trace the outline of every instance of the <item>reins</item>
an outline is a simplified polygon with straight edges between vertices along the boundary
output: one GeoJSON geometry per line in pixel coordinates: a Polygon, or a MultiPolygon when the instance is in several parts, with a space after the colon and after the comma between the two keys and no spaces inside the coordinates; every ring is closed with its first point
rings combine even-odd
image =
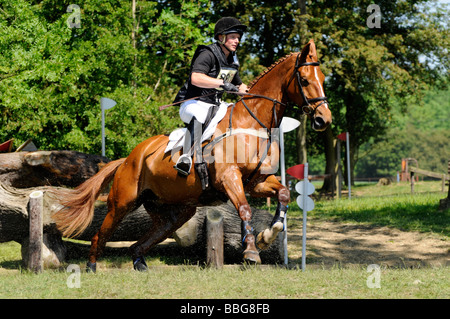
{"type": "MultiPolygon", "coordinates": [[[[249,96],[257,98],[263,98],[271,101],[275,103],[275,102],[280,104],[284,106],[286,106],[287,105],[283,103],[264,95],[250,93],[246,92],[247,93],[240,92],[228,91],[224,91],[224,93],[231,94],[233,94],[243,96],[249,96]]],[[[192,100],[198,99],[198,98],[210,96],[216,94],[215,92],[195,97],[180,101],[171,104],[160,106],[159,109],[161,111],[171,106],[177,105],[192,100]]]]}
{"type": "MultiPolygon", "coordinates": [[[[245,108],[253,119],[255,119],[262,128],[266,129],[268,138],[267,146],[258,163],[257,166],[243,182],[243,186],[246,187],[256,174],[260,168],[267,155],[272,143],[272,137],[270,129],[263,123],[258,118],[251,110],[245,102],[245,99],[254,98],[262,98],[273,102],[273,106],[272,109],[274,126],[270,128],[278,128],[281,123],[282,115],[280,118],[279,124],[276,113],[276,105],[279,104],[285,107],[289,105],[287,104],[264,95],[249,93],[228,91],[224,91],[225,93],[238,95],[243,97],[238,102],[242,102],[245,108]]],[[[300,63],[300,54],[298,54],[296,60],[293,74],[290,79],[284,91],[285,94],[294,79],[296,77],[304,103],[301,106],[302,114],[313,115],[318,107],[327,102],[327,96],[308,99],[305,94],[304,89],[301,83],[301,76],[299,70],[300,67],[307,66],[319,66],[320,62],[310,62],[300,63]],[[322,102],[315,107],[311,104],[321,101],[322,102]]],[[[236,106],[237,102],[235,103],[231,104],[231,108],[229,120],[229,132],[217,137],[207,144],[211,147],[213,147],[224,138],[232,135],[232,119],[234,107],[236,106]]],[[[197,99],[203,96],[198,96],[192,98],[159,107],[159,111],[174,105],[181,104],[187,101],[197,99]]],[[[212,95],[216,92],[205,95],[203,97],[212,95]]]]}

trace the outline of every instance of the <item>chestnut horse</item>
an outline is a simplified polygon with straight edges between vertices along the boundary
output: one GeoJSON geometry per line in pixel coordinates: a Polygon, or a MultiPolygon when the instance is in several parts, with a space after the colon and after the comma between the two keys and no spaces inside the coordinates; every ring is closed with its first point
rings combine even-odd
{"type": "MultiPolygon", "coordinates": [[[[222,132],[234,131],[233,136],[238,141],[231,150],[223,147],[223,143],[210,143],[212,156],[217,158],[225,156],[228,160],[208,162],[211,184],[214,190],[227,196],[234,205],[242,221],[243,251],[244,261],[261,263],[256,244],[262,249],[267,248],[283,228],[283,220],[290,198],[289,190],[279,182],[274,175],[276,169],[267,174],[268,168],[278,167],[279,146],[276,141],[270,142],[270,129],[279,127],[286,107],[291,103],[299,105],[312,121],[313,130],[322,131],[333,121],[323,89],[324,76],[320,69],[314,42],[311,40],[300,53],[293,53],[281,59],[270,67],[254,81],[250,87],[248,94],[228,109],[224,118],[218,125],[213,140],[222,132]],[[278,197],[278,207],[271,226],[255,238],[251,224],[251,209],[246,198],[246,192],[255,197],[278,197]],[[244,145],[248,160],[243,163],[237,159],[243,149],[238,149],[238,145],[244,145]],[[266,138],[253,136],[248,132],[263,129],[267,130],[266,138]],[[253,143],[257,139],[263,143],[253,143]]],[[[87,270],[96,272],[96,262],[111,235],[125,215],[143,204],[154,222],[146,235],[130,247],[135,270],[147,270],[143,256],[151,247],[164,240],[191,218],[200,204],[202,186],[197,174],[192,173],[186,177],[181,177],[173,167],[174,161],[173,156],[164,152],[169,137],[165,135],[158,135],[143,141],[127,157],[110,162],[101,171],[74,190],[59,191],[58,195],[64,208],[52,216],[64,236],[76,236],[85,230],[92,220],[94,212],[93,206],[102,189],[114,180],[107,200],[108,212],[99,231],[92,239],[87,270]]]]}

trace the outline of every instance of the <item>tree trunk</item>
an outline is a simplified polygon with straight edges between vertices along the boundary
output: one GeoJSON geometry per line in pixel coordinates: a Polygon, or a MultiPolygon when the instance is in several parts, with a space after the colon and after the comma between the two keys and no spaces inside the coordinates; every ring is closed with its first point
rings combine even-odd
{"type": "Polygon", "coordinates": [[[97,155],[86,154],[72,151],[38,151],[36,152],[21,152],[0,154],[0,180],[3,184],[18,188],[26,188],[46,185],[75,187],[83,182],[98,172],[104,165],[110,161],[108,158],[97,155]]]}
{"type": "Polygon", "coordinates": [[[306,115],[300,115],[298,119],[300,121],[300,125],[297,130],[297,152],[298,164],[303,164],[307,162],[307,153],[306,134],[306,129],[308,124],[308,120],[306,115]]]}
{"type": "MultiPolygon", "coordinates": [[[[31,192],[39,190],[44,192],[44,211],[43,215],[44,251],[47,257],[43,260],[45,267],[58,267],[65,257],[65,248],[55,224],[50,216],[61,207],[51,195],[49,191],[51,187],[41,187],[22,189],[13,188],[0,183],[0,242],[16,241],[23,245],[22,256],[27,256],[28,252],[27,248],[29,232],[29,225],[27,207],[28,197],[31,192]]],[[[208,210],[218,210],[224,217],[224,249],[225,263],[242,262],[241,221],[234,207],[230,203],[217,206],[198,207],[196,214],[191,221],[177,231],[175,237],[184,251],[188,251],[189,255],[206,258],[206,232],[205,217],[208,210]],[[182,232],[186,231],[187,225],[194,225],[183,238],[182,232]]],[[[153,222],[144,207],[140,206],[139,208],[129,213],[119,225],[113,234],[109,241],[136,241],[146,234],[153,222]]],[[[87,229],[75,239],[90,241],[100,228],[107,213],[107,206],[105,202],[97,201],[95,205],[94,219],[87,229]]],[[[261,257],[264,263],[280,263],[283,255],[281,236],[268,251],[261,251],[261,257]]],[[[254,209],[252,223],[256,234],[269,226],[273,216],[267,212],[254,209]]],[[[178,209],[167,205],[166,209],[178,209]]]]}
{"type": "MultiPolygon", "coordinates": [[[[51,187],[41,187],[22,189],[13,188],[0,183],[0,242],[15,241],[21,243],[24,238],[28,236],[28,216],[27,207],[29,194],[35,191],[39,190],[44,192],[44,202],[43,225],[44,233],[59,234],[51,215],[61,208],[58,202],[52,196],[50,192],[51,187]]],[[[133,241],[137,240],[145,234],[151,225],[151,220],[143,205],[134,211],[128,214],[113,235],[110,241],[133,241]]],[[[95,207],[94,219],[90,225],[77,239],[90,241],[100,228],[103,221],[107,213],[107,206],[105,202],[97,201],[95,207]]]]}
{"type": "Polygon", "coordinates": [[[306,14],[306,0],[298,0],[298,4],[297,2],[298,7],[300,10],[300,14],[302,15],[306,14]]]}
{"type": "Polygon", "coordinates": [[[327,127],[327,128],[322,135],[325,148],[326,166],[325,170],[325,174],[329,174],[332,176],[324,178],[324,183],[321,189],[321,192],[335,192],[337,188],[336,181],[336,175],[338,171],[338,167],[336,157],[336,140],[333,135],[331,127],[327,127]]]}

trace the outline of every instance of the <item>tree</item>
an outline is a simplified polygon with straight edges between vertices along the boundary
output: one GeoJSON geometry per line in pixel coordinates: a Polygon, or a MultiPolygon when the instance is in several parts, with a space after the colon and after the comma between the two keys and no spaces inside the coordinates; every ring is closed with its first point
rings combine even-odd
{"type": "MultiPolygon", "coordinates": [[[[445,77],[444,86],[447,85],[449,61],[448,56],[448,30],[445,19],[449,11],[434,1],[377,1],[381,15],[380,28],[373,24],[373,9],[368,11],[371,1],[339,1],[331,0],[308,2],[305,15],[301,10],[304,1],[281,2],[277,1],[256,5],[247,0],[236,0],[225,3],[214,2],[215,13],[221,15],[234,15],[249,23],[249,35],[246,39],[243,48],[249,57],[258,56],[261,64],[268,66],[288,51],[300,50],[308,38],[314,38],[322,63],[321,68],[326,76],[325,91],[329,99],[334,119],[332,128],[321,134],[308,132],[316,141],[320,135],[323,139],[322,150],[326,150],[327,160],[327,173],[333,173],[335,157],[333,146],[333,139],[338,133],[350,131],[350,143],[351,165],[353,169],[358,158],[359,147],[372,138],[376,140],[383,135],[387,128],[393,125],[391,111],[396,108],[403,108],[410,103],[420,100],[427,89],[437,83],[438,79],[445,77]]],[[[317,147],[317,143],[307,143],[310,154],[312,147],[317,147]]]]}
{"type": "Polygon", "coordinates": [[[448,54],[448,31],[442,23],[443,11],[439,6],[432,10],[425,2],[413,1],[400,2],[378,1],[382,16],[380,28],[367,28],[366,21],[365,7],[350,0],[347,4],[354,6],[354,10],[339,10],[337,16],[335,10],[326,9],[338,4],[332,1],[325,1],[322,13],[326,18],[326,28],[321,30],[325,34],[322,41],[333,60],[329,64],[331,71],[328,75],[327,86],[330,98],[333,102],[333,113],[336,117],[336,128],[350,132],[350,145],[351,165],[352,171],[357,161],[359,146],[373,138],[378,139],[383,136],[387,128],[395,124],[392,117],[392,109],[399,108],[406,111],[406,105],[420,101],[428,87],[435,84],[443,75],[443,70],[448,70],[449,65],[448,54]],[[433,64],[438,60],[442,66],[437,67],[433,64]]]}
{"type": "Polygon", "coordinates": [[[373,177],[395,176],[400,169],[401,159],[411,157],[417,159],[420,168],[436,172],[446,173],[447,169],[447,162],[450,157],[450,129],[448,101],[450,96],[450,91],[431,91],[427,93],[423,101],[424,105],[414,104],[408,105],[408,114],[397,111],[394,116],[397,126],[389,128],[378,143],[370,141],[362,145],[360,153],[364,153],[360,158],[355,169],[358,176],[373,177]]]}
{"type": "MultiPolygon", "coordinates": [[[[303,1],[274,1],[259,3],[248,0],[232,0],[227,2],[182,0],[135,1],[135,10],[129,0],[86,0],[79,5],[81,28],[69,27],[67,23],[74,13],[67,12],[70,1],[44,0],[40,1],[2,0],[0,10],[0,141],[14,137],[20,143],[31,137],[41,149],[70,149],[91,153],[100,153],[99,98],[104,96],[117,100],[117,106],[106,113],[107,137],[107,156],[113,158],[127,155],[137,143],[154,134],[167,133],[181,123],[175,107],[158,112],[158,106],[170,102],[188,74],[189,62],[196,47],[212,40],[214,22],[224,15],[236,16],[250,27],[239,50],[242,67],[242,77],[247,83],[265,68],[291,51],[299,51],[311,37],[315,40],[326,78],[325,89],[334,117],[333,127],[324,133],[316,133],[307,128],[306,141],[311,163],[316,153],[326,153],[328,173],[334,166],[333,136],[345,131],[350,131],[352,167],[357,163],[359,147],[368,141],[376,142],[394,122],[391,114],[393,109],[406,109],[407,105],[422,98],[424,92],[443,78],[441,87],[447,86],[449,68],[447,10],[433,1],[377,1],[381,12],[380,29],[367,24],[373,12],[366,12],[372,1],[345,0],[303,1]]],[[[289,156],[297,164],[300,156],[296,152],[305,134],[299,131],[297,145],[289,156]]],[[[289,110],[288,116],[300,116],[293,110],[289,110]]]]}
{"type": "Polygon", "coordinates": [[[90,153],[101,153],[99,97],[108,97],[118,101],[117,106],[106,113],[106,130],[107,156],[113,158],[126,156],[139,142],[152,135],[168,132],[180,124],[176,108],[159,113],[157,107],[170,101],[186,72],[186,63],[196,46],[203,42],[209,27],[207,20],[198,28],[198,15],[206,15],[209,10],[206,1],[137,2],[134,20],[130,0],[111,0],[107,1],[85,0],[79,6],[79,11],[66,12],[71,1],[44,0],[35,2],[5,0],[0,3],[0,107],[0,141],[14,137],[19,144],[31,137],[40,149],[70,149],[90,153]],[[69,26],[74,14],[80,14],[80,27],[69,26]]]}

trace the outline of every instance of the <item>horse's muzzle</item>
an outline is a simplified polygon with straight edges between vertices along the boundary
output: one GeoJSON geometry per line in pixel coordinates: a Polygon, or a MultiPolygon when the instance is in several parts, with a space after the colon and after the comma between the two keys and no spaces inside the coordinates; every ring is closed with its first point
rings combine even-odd
{"type": "Polygon", "coordinates": [[[317,131],[324,131],[326,128],[330,123],[327,123],[327,122],[322,116],[318,115],[316,117],[315,115],[312,121],[312,128],[317,131]]]}

